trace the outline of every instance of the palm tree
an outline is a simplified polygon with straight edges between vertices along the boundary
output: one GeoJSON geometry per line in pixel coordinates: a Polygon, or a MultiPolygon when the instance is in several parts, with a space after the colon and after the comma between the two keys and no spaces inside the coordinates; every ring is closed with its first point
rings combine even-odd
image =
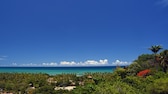
{"type": "Polygon", "coordinates": [[[151,50],[154,54],[154,65],[157,70],[159,66],[158,58],[160,57],[156,54],[163,48],[159,45],[154,45],[156,46],[150,46],[152,47],[148,49],[151,50]]]}
{"type": "Polygon", "coordinates": [[[154,45],[156,46],[150,46],[152,47],[148,49],[151,50],[156,56],[157,52],[160,52],[158,51],[162,49],[163,48],[159,45],[154,45]]]}
{"type": "Polygon", "coordinates": [[[162,67],[164,72],[167,72],[168,64],[168,50],[165,50],[160,53],[161,58],[160,65],[161,63],[161,67],[162,67]]]}
{"type": "Polygon", "coordinates": [[[155,58],[154,59],[155,62],[159,61],[156,59],[160,56],[157,55],[157,51],[158,52],[162,49],[163,49],[160,45],[156,45],[154,46],[150,46],[152,47],[148,49],[151,50],[154,54],[155,58]]]}

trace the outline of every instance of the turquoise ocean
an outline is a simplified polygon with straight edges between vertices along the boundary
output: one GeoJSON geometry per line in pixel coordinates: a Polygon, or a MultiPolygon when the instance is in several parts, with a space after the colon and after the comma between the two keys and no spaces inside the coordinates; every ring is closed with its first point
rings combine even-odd
{"type": "Polygon", "coordinates": [[[50,75],[63,74],[69,74],[69,73],[71,74],[82,75],[86,73],[90,73],[103,72],[101,73],[106,72],[113,72],[116,68],[116,66],[94,66],[90,67],[0,67],[0,73],[45,73],[50,75]]]}

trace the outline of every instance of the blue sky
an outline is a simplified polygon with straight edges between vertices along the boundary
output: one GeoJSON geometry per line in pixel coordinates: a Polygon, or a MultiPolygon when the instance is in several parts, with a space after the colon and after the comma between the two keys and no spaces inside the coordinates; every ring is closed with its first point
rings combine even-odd
{"type": "Polygon", "coordinates": [[[105,65],[128,64],[134,60],[143,53],[151,53],[148,49],[151,45],[162,45],[166,50],[168,47],[167,37],[168,33],[168,0],[48,0],[1,0],[0,3],[0,66],[9,66],[13,65],[20,66],[35,66],[42,65],[47,66],[72,65],[105,65]]]}

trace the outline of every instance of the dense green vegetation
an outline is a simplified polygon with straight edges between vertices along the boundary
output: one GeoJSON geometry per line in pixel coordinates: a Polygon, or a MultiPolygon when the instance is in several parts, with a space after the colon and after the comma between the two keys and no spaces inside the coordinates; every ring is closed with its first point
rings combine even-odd
{"type": "Polygon", "coordinates": [[[76,74],[64,74],[56,75],[52,76],[47,74],[41,74],[19,73],[0,73],[0,93],[3,92],[11,92],[15,94],[168,94],[168,75],[167,71],[168,65],[168,50],[164,50],[159,53],[158,53],[161,48],[160,46],[153,46],[149,49],[155,54],[143,54],[138,57],[132,64],[124,68],[122,68],[118,67],[113,73],[86,73],[82,76],[76,76],[76,74]],[[64,90],[66,89],[55,90],[56,87],[65,87],[68,86],[76,86],[76,88],[72,90],[64,90]],[[146,69],[150,70],[150,73],[145,73],[141,76],[142,75],[136,75],[146,69]]]}

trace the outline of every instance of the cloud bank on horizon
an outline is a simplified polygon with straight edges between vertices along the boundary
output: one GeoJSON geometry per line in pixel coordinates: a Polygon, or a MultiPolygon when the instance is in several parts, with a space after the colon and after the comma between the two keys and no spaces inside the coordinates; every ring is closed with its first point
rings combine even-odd
{"type": "Polygon", "coordinates": [[[32,63],[26,64],[22,64],[12,63],[12,66],[42,66],[46,67],[44,66],[52,67],[53,66],[54,67],[59,66],[57,67],[62,66],[126,66],[131,64],[131,62],[129,62],[117,60],[111,63],[109,63],[107,59],[103,59],[105,60],[98,60],[100,61],[92,60],[87,60],[83,62],[68,61],[61,61],[60,63],[52,62],[48,63],[36,64],[32,63]]]}
{"type": "Polygon", "coordinates": [[[108,65],[108,60],[106,59],[97,61],[93,60],[88,60],[84,62],[73,62],[75,61],[70,62],[64,61],[60,62],[60,65],[64,66],[65,64],[65,66],[68,65],[83,66],[96,65],[108,65]]]}

